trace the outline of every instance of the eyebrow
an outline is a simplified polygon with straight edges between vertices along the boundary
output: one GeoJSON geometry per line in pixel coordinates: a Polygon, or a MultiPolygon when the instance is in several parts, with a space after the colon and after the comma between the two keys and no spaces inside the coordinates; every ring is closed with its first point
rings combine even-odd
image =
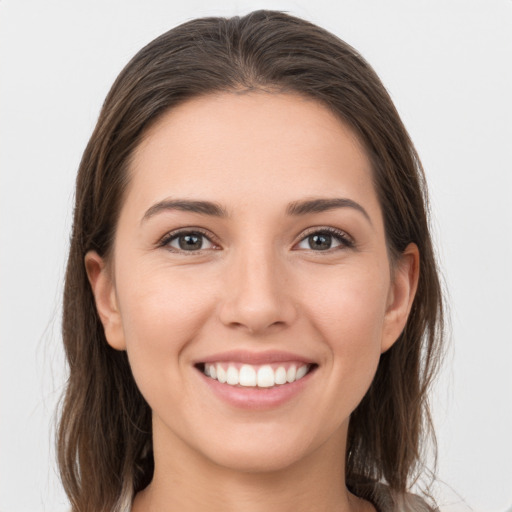
{"type": "Polygon", "coordinates": [[[362,213],[365,218],[372,224],[370,217],[366,210],[358,203],[348,198],[320,198],[316,199],[306,200],[293,202],[288,205],[287,214],[295,216],[304,215],[314,213],[319,213],[340,208],[351,208],[362,213]]]}
{"type": "Polygon", "coordinates": [[[143,216],[142,221],[145,221],[159,213],[164,211],[175,210],[191,212],[209,216],[222,217],[227,217],[227,211],[222,206],[217,203],[199,200],[173,199],[166,199],[155,204],[148,209],[143,216]]]}
{"type": "MultiPolygon", "coordinates": [[[[224,207],[217,203],[209,201],[181,199],[165,199],[155,204],[148,209],[141,220],[145,221],[163,211],[176,210],[223,218],[228,217],[228,213],[224,207]]],[[[341,208],[351,208],[358,211],[372,224],[370,217],[366,211],[359,203],[347,198],[319,198],[307,200],[295,201],[287,206],[286,213],[291,216],[299,216],[314,213],[319,213],[341,208]]]]}

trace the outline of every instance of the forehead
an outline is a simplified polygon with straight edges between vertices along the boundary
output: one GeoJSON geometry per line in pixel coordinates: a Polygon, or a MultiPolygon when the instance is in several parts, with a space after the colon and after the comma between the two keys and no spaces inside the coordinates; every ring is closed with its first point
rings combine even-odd
{"type": "Polygon", "coordinates": [[[130,182],[128,196],[135,194],[142,205],[171,196],[211,199],[228,204],[243,203],[261,207],[266,204],[297,200],[306,196],[346,196],[352,199],[377,204],[373,186],[371,165],[362,146],[353,132],[325,107],[317,101],[294,94],[252,92],[248,93],[224,93],[200,97],[184,103],[164,114],[147,132],[134,154],[130,168],[130,182]]]}

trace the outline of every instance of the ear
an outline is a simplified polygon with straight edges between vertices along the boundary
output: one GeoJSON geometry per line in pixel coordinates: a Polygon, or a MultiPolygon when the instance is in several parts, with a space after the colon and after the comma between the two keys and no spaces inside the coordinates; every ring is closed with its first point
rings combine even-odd
{"type": "Polygon", "coordinates": [[[397,261],[393,272],[384,323],[384,327],[381,348],[382,353],[388,350],[397,340],[405,327],[413,302],[417,289],[419,276],[420,258],[418,247],[414,243],[410,243],[406,248],[397,261]]]}
{"type": "Polygon", "coordinates": [[[94,251],[89,251],[86,255],[84,261],[87,274],[95,300],[96,306],[99,316],[104,328],[105,336],[109,345],[116,350],[126,350],[124,334],[122,326],[121,316],[118,307],[116,293],[112,277],[108,267],[104,260],[94,251]]]}

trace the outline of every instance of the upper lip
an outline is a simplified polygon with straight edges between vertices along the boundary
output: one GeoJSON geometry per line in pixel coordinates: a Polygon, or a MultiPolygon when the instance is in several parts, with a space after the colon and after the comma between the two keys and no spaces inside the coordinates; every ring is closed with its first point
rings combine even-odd
{"type": "Polygon", "coordinates": [[[311,359],[294,353],[282,351],[263,351],[259,352],[243,350],[231,350],[204,357],[204,358],[196,361],[195,364],[206,363],[229,362],[236,362],[255,365],[269,364],[283,362],[299,362],[307,364],[315,363],[311,359]]]}

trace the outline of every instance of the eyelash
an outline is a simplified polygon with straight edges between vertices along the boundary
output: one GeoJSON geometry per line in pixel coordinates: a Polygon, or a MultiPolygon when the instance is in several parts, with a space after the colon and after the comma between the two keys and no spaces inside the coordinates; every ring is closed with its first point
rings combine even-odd
{"type": "MultiPolygon", "coordinates": [[[[158,242],[157,246],[166,248],[172,252],[189,254],[193,255],[205,250],[220,250],[213,235],[209,232],[196,228],[191,229],[183,229],[171,232],[167,234],[158,242]],[[171,247],[169,244],[180,237],[185,235],[203,237],[214,246],[214,248],[191,250],[190,251],[171,247]]],[[[292,247],[296,247],[313,235],[328,235],[339,241],[339,246],[331,247],[327,249],[316,251],[310,248],[311,252],[331,252],[335,250],[340,250],[348,248],[355,248],[354,240],[345,232],[335,228],[329,227],[316,227],[310,228],[301,234],[301,239],[292,247]]]]}

